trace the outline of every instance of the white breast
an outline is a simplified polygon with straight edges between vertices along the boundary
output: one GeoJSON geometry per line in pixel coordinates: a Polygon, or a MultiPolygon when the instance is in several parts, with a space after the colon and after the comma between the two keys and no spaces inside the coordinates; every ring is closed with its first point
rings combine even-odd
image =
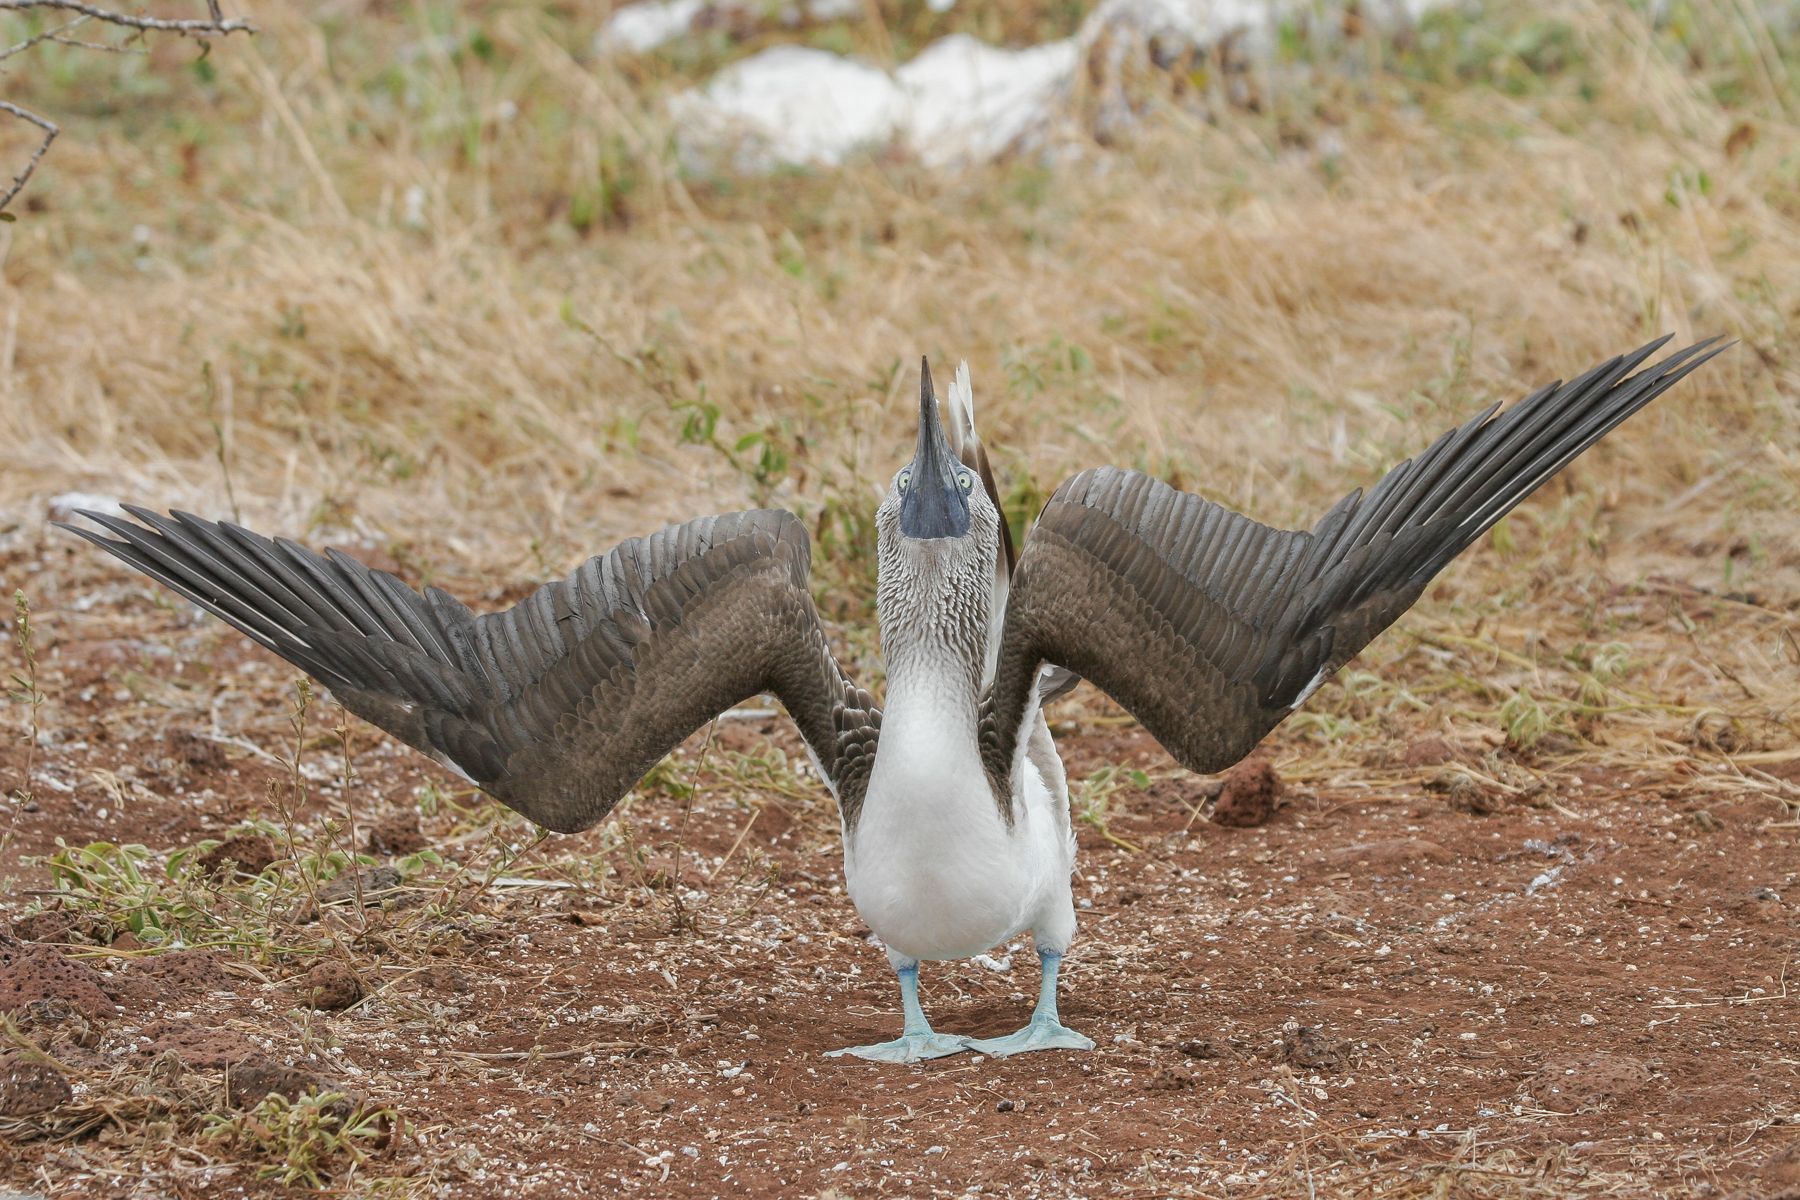
{"type": "Polygon", "coordinates": [[[914,959],[949,959],[976,955],[1031,927],[1054,894],[1067,895],[1071,859],[1065,822],[1056,821],[1053,804],[1035,767],[1027,765],[1023,773],[1027,793],[1010,830],[992,796],[976,747],[972,715],[956,711],[956,705],[902,704],[885,713],[881,739],[859,822],[846,841],[846,881],[858,911],[889,948],[914,959]]]}

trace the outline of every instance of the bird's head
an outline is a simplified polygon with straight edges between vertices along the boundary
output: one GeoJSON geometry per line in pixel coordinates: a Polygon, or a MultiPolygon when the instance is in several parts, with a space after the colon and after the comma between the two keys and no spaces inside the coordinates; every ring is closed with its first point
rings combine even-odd
{"type": "Polygon", "coordinates": [[[889,494],[899,534],[903,538],[920,541],[967,538],[972,528],[971,511],[978,495],[985,500],[985,493],[974,473],[959,461],[946,435],[927,360],[922,360],[919,420],[914,455],[911,461],[896,474],[889,494]]]}
{"type": "Polygon", "coordinates": [[[894,655],[907,646],[939,645],[946,638],[969,652],[963,656],[980,667],[982,639],[993,603],[994,571],[1001,538],[1002,519],[977,470],[965,464],[959,452],[971,452],[976,443],[966,373],[959,372],[946,406],[939,406],[928,363],[922,360],[917,432],[911,459],[896,473],[876,514],[879,547],[877,605],[892,670],[894,655]]]}

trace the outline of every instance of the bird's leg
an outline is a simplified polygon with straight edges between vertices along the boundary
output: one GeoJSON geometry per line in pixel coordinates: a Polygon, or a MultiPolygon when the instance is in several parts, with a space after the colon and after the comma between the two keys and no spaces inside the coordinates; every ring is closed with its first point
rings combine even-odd
{"type": "Polygon", "coordinates": [[[1033,1050],[1054,1049],[1091,1050],[1096,1045],[1091,1039],[1063,1025],[1058,1015],[1057,994],[1057,981],[1062,955],[1058,952],[1039,949],[1042,972],[1039,998],[1030,1021],[1025,1027],[1011,1035],[990,1039],[977,1039],[967,1042],[968,1048],[978,1053],[999,1057],[1033,1050]]]}
{"type": "Polygon", "coordinates": [[[847,1055],[875,1061],[907,1063],[954,1054],[969,1048],[969,1039],[959,1035],[939,1034],[931,1028],[920,1003],[918,993],[918,964],[916,960],[902,960],[894,963],[902,995],[904,1020],[902,1036],[892,1041],[826,1052],[829,1058],[847,1055]]]}

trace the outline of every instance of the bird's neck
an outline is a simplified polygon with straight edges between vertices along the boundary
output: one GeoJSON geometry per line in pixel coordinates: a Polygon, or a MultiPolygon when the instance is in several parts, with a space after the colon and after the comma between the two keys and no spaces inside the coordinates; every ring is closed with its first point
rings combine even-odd
{"type": "Polygon", "coordinates": [[[900,563],[884,563],[878,587],[878,611],[887,684],[883,705],[885,725],[928,712],[935,725],[951,719],[974,729],[989,631],[992,580],[985,572],[977,573],[957,562],[939,562],[925,555],[900,563]]]}

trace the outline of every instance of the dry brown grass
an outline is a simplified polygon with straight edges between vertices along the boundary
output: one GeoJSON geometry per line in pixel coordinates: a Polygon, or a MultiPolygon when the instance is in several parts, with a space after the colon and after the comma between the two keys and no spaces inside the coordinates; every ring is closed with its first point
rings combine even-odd
{"type": "MultiPolygon", "coordinates": [[[[1166,113],[1130,149],[937,178],[900,163],[767,181],[677,181],[658,110],[665,81],[635,92],[606,66],[577,59],[589,29],[491,4],[452,17],[431,8],[456,54],[429,40],[424,19],[364,11],[321,24],[272,8],[256,41],[213,56],[214,83],[195,82],[177,45],[143,63],[68,59],[64,88],[21,79],[30,100],[72,119],[35,195],[44,209],[7,230],[1,433],[15,450],[5,501],[81,486],[217,512],[226,506],[213,420],[248,519],[293,532],[360,519],[386,538],[452,540],[479,562],[513,567],[534,541],[547,571],[654,522],[756,497],[717,452],[679,443],[683,405],[715,404],[722,441],[767,429],[794,453],[769,498],[814,510],[834,491],[859,506],[899,453],[915,354],[971,359],[988,433],[1010,474],[1042,488],[1091,461],[1140,462],[1272,519],[1300,520],[1480,403],[1521,393],[1659,332],[1732,334],[1748,344],[1616,438],[1573,479],[1634,513],[1730,468],[1681,514],[1684,531],[1792,508],[1795,482],[1791,329],[1797,300],[1796,125],[1773,99],[1721,106],[1707,92],[1729,65],[1689,70],[1672,41],[1611,6],[1590,6],[1568,23],[1579,63],[1517,95],[1433,76],[1429,58],[1359,83],[1324,80],[1271,115],[1203,125],[1166,113]],[[600,180],[625,191],[616,219],[575,230],[570,209],[600,180]],[[424,228],[407,228],[405,192],[423,188],[424,228]],[[492,47],[487,62],[467,47],[478,30],[492,47]]],[[[1721,45],[1737,9],[1696,5],[1721,45]]]]}
{"type": "MultiPolygon", "coordinates": [[[[50,495],[77,489],[242,518],[269,532],[379,540],[414,571],[512,583],[556,574],[620,537],[711,509],[774,502],[819,519],[826,607],[859,628],[871,597],[861,542],[877,488],[904,455],[915,356],[971,360],[984,431],[1020,516],[1070,470],[1101,461],[1143,466],[1265,519],[1299,524],[1491,399],[1513,397],[1663,332],[1733,335],[1743,344],[1615,434],[1457,566],[1417,612],[1286,729],[1276,749],[1284,777],[1346,789],[1395,779],[1344,748],[1406,731],[1449,730],[1468,742],[1542,742],[1580,761],[1633,772],[1699,759],[1693,788],[1794,799],[1762,766],[1792,756],[1800,691],[1794,610],[1800,602],[1800,114],[1793,98],[1795,44],[1730,0],[1695,0],[1660,30],[1624,5],[1585,2],[1556,17],[1502,2],[1481,25],[1446,19],[1432,42],[1371,53],[1372,72],[1322,72],[1262,112],[1208,121],[1157,109],[1129,144],[943,176],[890,160],[757,181],[686,178],[676,167],[660,99],[686,77],[678,59],[615,68],[586,55],[595,22],[511,4],[265,6],[256,39],[216,50],[203,77],[178,43],[126,61],[47,46],[46,70],[8,80],[12,93],[66,125],[16,224],[0,226],[1,526],[37,528],[50,495]]],[[[1556,1191],[1508,1150],[1470,1146],[1463,1166],[1391,1173],[1313,1159],[1322,1194],[1527,1196],[1556,1191]]],[[[889,21],[838,33],[872,52],[934,29],[914,5],[881,5],[889,21]]],[[[1532,795],[1536,778],[1490,759],[1478,769],[1509,795],[1532,795]]],[[[972,5],[943,21],[1016,27],[1016,6],[972,5]]],[[[62,599],[17,579],[53,639],[62,599]]]]}

